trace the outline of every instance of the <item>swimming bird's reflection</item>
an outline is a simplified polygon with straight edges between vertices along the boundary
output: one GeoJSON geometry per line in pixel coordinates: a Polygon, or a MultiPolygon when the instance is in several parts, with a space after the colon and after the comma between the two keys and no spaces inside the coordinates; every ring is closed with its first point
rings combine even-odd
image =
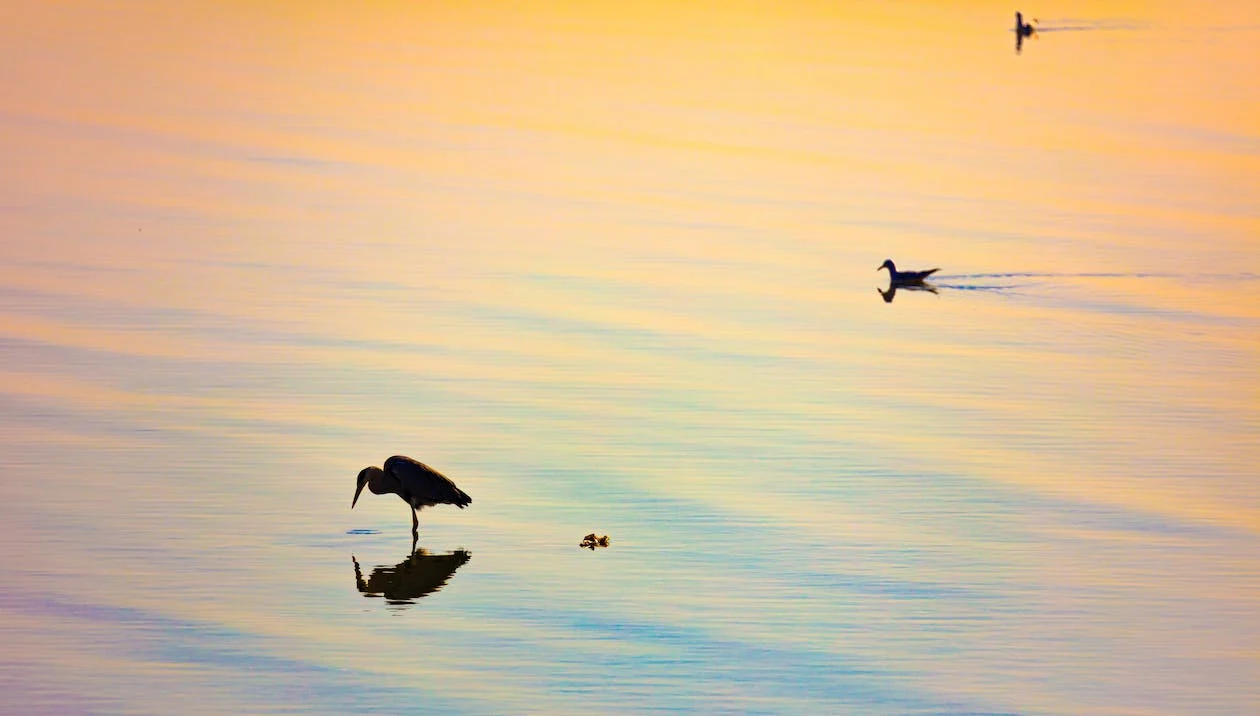
{"type": "Polygon", "coordinates": [[[923,291],[939,294],[938,288],[928,283],[921,283],[923,284],[906,285],[890,284],[888,290],[884,290],[877,287],[877,291],[886,303],[892,303],[898,290],[909,291],[923,291]]]}
{"type": "Polygon", "coordinates": [[[357,589],[367,598],[384,598],[389,605],[408,605],[444,587],[458,568],[468,562],[471,556],[467,551],[457,550],[449,554],[431,554],[422,549],[417,549],[401,562],[394,566],[376,566],[366,580],[356,558],[352,555],[357,589]]]}

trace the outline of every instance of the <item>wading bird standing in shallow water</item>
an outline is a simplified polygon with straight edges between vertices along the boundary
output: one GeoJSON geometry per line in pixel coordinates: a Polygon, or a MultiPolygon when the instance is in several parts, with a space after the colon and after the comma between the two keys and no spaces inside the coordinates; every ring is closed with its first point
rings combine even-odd
{"type": "Polygon", "coordinates": [[[374,494],[382,495],[389,493],[396,494],[411,507],[413,523],[412,527],[413,543],[418,537],[418,518],[416,512],[424,507],[440,504],[453,504],[462,509],[471,503],[471,498],[454,484],[450,479],[424,464],[404,456],[392,456],[385,461],[383,469],[373,466],[366,467],[358,474],[356,490],[352,503],[352,510],[365,486],[374,494]]]}

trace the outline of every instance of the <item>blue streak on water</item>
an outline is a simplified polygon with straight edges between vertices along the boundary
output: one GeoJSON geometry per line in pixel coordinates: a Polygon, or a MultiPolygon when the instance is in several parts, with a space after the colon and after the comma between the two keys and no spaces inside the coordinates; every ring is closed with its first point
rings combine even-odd
{"type": "MultiPolygon", "coordinates": [[[[120,630],[110,644],[98,644],[93,647],[112,651],[139,664],[159,663],[201,669],[200,678],[233,700],[241,698],[250,709],[285,710],[316,703],[321,712],[336,713],[396,711],[402,704],[424,703],[427,709],[448,713],[462,713],[477,709],[475,694],[467,700],[452,698],[449,691],[427,688],[422,680],[407,686],[384,686],[376,676],[324,665],[314,660],[279,656],[276,651],[284,642],[206,622],[177,619],[137,608],[105,605],[0,589],[0,609],[31,618],[56,618],[107,626],[120,630]]],[[[108,711],[128,712],[135,706],[126,701],[103,697],[99,706],[108,711]]],[[[67,683],[66,690],[74,693],[75,686],[67,683]]],[[[165,698],[177,699],[172,693],[165,698]]]]}

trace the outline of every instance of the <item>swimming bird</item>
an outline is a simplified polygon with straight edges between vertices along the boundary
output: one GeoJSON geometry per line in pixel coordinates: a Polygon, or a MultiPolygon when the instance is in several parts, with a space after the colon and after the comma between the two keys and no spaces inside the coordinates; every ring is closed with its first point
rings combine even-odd
{"type": "MultiPolygon", "coordinates": [[[[1031,37],[1036,35],[1036,30],[1032,24],[1024,22],[1022,13],[1016,11],[1016,22],[1014,30],[1016,35],[1016,51],[1018,55],[1021,51],[1024,38],[1031,37]]],[[[1039,22],[1035,17],[1033,23],[1039,22]]]]}
{"type": "Polygon", "coordinates": [[[413,522],[412,529],[413,541],[418,539],[418,522],[417,511],[425,507],[440,504],[453,504],[462,509],[471,503],[471,498],[461,490],[448,478],[439,472],[420,462],[404,456],[392,456],[385,461],[383,469],[373,466],[366,467],[358,473],[356,490],[352,503],[352,510],[365,486],[374,494],[382,495],[389,493],[396,494],[411,507],[413,522]]]}
{"type": "MultiPolygon", "coordinates": [[[[1022,13],[1016,11],[1016,21],[1015,32],[1020,37],[1027,37],[1031,36],[1035,33],[1035,29],[1032,24],[1023,22],[1022,13]]],[[[1033,23],[1037,22],[1035,17],[1033,23]]]]}
{"type": "MultiPolygon", "coordinates": [[[[1023,38],[1032,37],[1033,33],[1037,32],[1037,28],[1033,28],[1032,23],[1026,23],[1023,19],[1023,13],[1016,12],[1016,34],[1023,38]]],[[[1033,23],[1036,23],[1037,18],[1032,18],[1033,23]]]]}
{"type": "Polygon", "coordinates": [[[898,271],[894,263],[891,259],[886,259],[883,263],[877,270],[888,269],[890,276],[890,285],[895,286],[907,286],[921,284],[932,274],[939,270],[939,268],[935,268],[923,271],[898,271]]]}

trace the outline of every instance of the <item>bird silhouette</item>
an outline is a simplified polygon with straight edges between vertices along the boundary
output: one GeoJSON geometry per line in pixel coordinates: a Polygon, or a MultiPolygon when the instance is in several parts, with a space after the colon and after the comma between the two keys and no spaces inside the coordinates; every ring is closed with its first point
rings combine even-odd
{"type": "Polygon", "coordinates": [[[894,263],[891,259],[886,259],[877,270],[888,269],[890,277],[890,285],[894,287],[903,287],[923,284],[924,280],[934,273],[940,270],[937,268],[921,271],[898,271],[894,263]]]}
{"type": "Polygon", "coordinates": [[[1021,51],[1024,38],[1035,36],[1037,32],[1034,26],[1038,21],[1035,17],[1032,24],[1024,22],[1022,14],[1017,11],[1016,14],[1015,32],[1016,36],[1016,49],[1017,55],[1021,51]]]}
{"type": "Polygon", "coordinates": [[[412,513],[412,526],[413,546],[418,537],[418,522],[417,511],[425,507],[441,504],[452,504],[462,509],[471,503],[471,498],[444,475],[423,463],[404,456],[392,456],[385,461],[383,469],[373,466],[366,467],[358,474],[355,494],[351,504],[353,509],[364,487],[368,487],[372,493],[380,495],[394,493],[410,506],[412,513]]]}

